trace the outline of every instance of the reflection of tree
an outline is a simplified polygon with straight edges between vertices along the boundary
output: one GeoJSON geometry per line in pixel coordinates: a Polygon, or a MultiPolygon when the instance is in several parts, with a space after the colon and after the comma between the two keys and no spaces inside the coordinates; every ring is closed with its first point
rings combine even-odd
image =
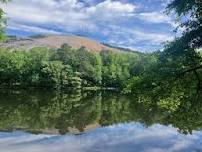
{"type": "Polygon", "coordinates": [[[1,93],[0,98],[1,103],[0,105],[1,113],[0,124],[0,128],[3,130],[20,128],[23,129],[33,130],[48,129],[59,129],[61,133],[68,131],[68,127],[74,127],[81,131],[85,128],[85,126],[94,122],[100,117],[100,107],[101,95],[97,94],[94,96],[89,96],[84,94],[78,93],[74,94],[56,93],[39,93],[41,92],[34,93],[22,92],[14,93],[12,92],[8,94],[1,93]]]}
{"type": "Polygon", "coordinates": [[[83,99],[76,102],[71,102],[73,103],[68,102],[66,106],[70,109],[68,110],[64,110],[66,111],[62,112],[58,120],[57,121],[56,127],[60,130],[61,133],[68,131],[68,127],[75,128],[76,128],[80,131],[84,131],[84,129],[86,126],[95,122],[99,119],[100,115],[100,104],[101,99],[99,95],[90,97],[87,97],[81,98],[83,99]]]}
{"type": "Polygon", "coordinates": [[[122,122],[126,122],[129,118],[131,113],[130,114],[129,108],[130,102],[126,98],[122,96],[112,95],[105,95],[103,96],[102,107],[102,116],[100,122],[103,125],[110,125],[116,123],[122,122]]]}
{"type": "MultiPolygon", "coordinates": [[[[175,127],[179,128],[179,131],[186,134],[188,133],[192,133],[193,130],[197,130],[201,129],[202,125],[202,103],[200,102],[193,102],[187,101],[182,104],[178,110],[172,113],[168,116],[166,120],[164,120],[166,124],[171,124],[175,127]]],[[[202,101],[202,99],[201,95],[199,95],[200,101],[202,101]]]]}
{"type": "Polygon", "coordinates": [[[35,132],[43,132],[49,130],[49,132],[56,130],[63,134],[67,132],[72,132],[72,128],[78,132],[85,131],[90,125],[96,127],[98,123],[102,126],[112,125],[116,123],[129,122],[133,121],[140,122],[148,126],[157,123],[168,125],[170,124],[179,129],[183,133],[191,133],[192,130],[196,130],[202,127],[202,103],[191,103],[188,99],[175,110],[168,110],[155,103],[139,103],[136,98],[132,96],[130,97],[107,92],[102,93],[98,92],[89,92],[83,93],[79,92],[70,94],[62,92],[48,92],[44,90],[36,91],[6,91],[1,91],[0,96],[0,130],[5,130],[22,129],[35,132]]]}

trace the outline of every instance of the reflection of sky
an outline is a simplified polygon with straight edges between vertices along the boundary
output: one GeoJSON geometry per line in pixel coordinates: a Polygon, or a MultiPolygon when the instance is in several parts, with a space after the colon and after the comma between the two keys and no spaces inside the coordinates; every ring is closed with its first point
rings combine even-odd
{"type": "Polygon", "coordinates": [[[27,133],[21,132],[6,133],[0,132],[0,151],[3,152],[103,152],[155,152],[198,152],[202,151],[202,132],[196,131],[191,135],[183,135],[178,132],[177,133],[177,129],[160,125],[154,125],[148,128],[145,127],[137,123],[132,123],[128,124],[121,124],[104,128],[100,128],[82,135],[77,136],[71,135],[60,136],[58,135],[35,135],[27,133]]]}

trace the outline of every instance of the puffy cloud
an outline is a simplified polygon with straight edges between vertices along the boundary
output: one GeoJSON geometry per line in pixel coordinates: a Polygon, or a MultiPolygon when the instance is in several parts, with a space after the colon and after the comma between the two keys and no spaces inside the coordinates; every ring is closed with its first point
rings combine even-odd
{"type": "Polygon", "coordinates": [[[103,13],[103,15],[108,15],[110,13],[115,16],[118,15],[127,15],[134,12],[135,8],[135,6],[131,4],[124,4],[118,1],[115,1],[107,0],[105,1],[87,9],[90,13],[103,13]],[[114,13],[119,13],[117,14],[114,13]]]}
{"type": "Polygon", "coordinates": [[[116,1],[107,0],[98,4],[94,6],[85,7],[83,3],[76,0],[62,0],[58,1],[46,0],[40,1],[42,0],[12,0],[14,1],[5,6],[5,10],[8,16],[12,22],[17,22],[23,24],[31,23],[34,24],[57,24],[73,31],[77,30],[82,26],[86,26],[91,28],[96,26],[96,19],[100,18],[103,19],[111,19],[128,15],[134,11],[135,6],[130,4],[124,4],[120,2],[116,1]]]}
{"type": "Polygon", "coordinates": [[[34,25],[57,25],[63,26],[70,30],[71,31],[78,30],[78,25],[84,24],[88,24],[88,21],[85,21],[88,16],[80,11],[77,11],[77,9],[81,9],[82,7],[81,3],[77,3],[77,1],[75,0],[63,0],[59,1],[45,0],[42,1],[38,0],[29,0],[31,1],[23,0],[13,0],[13,2],[9,3],[5,8],[5,10],[9,19],[8,22],[8,26],[11,22],[15,22],[19,24],[35,26],[34,25]]]}
{"type": "Polygon", "coordinates": [[[137,18],[138,17],[143,20],[146,21],[153,23],[171,23],[172,21],[172,19],[166,15],[164,14],[162,13],[164,12],[145,12],[138,14],[137,18]]]}
{"type": "Polygon", "coordinates": [[[109,26],[107,30],[103,31],[103,36],[104,34],[106,35],[108,39],[107,41],[112,44],[114,45],[118,44],[120,46],[128,48],[135,50],[140,50],[144,52],[145,51],[150,52],[156,49],[160,49],[161,45],[165,42],[170,41],[174,39],[173,35],[169,34],[161,33],[157,33],[149,31],[147,33],[146,31],[134,28],[127,28],[119,26],[113,25],[115,26],[109,26]]]}

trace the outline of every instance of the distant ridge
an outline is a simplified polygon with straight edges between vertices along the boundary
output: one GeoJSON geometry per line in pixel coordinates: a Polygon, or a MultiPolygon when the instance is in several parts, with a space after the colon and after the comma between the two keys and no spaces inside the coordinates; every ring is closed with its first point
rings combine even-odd
{"type": "Polygon", "coordinates": [[[127,48],[122,47],[113,45],[111,44],[106,43],[102,43],[102,44],[111,48],[112,48],[123,51],[128,52],[134,52],[132,53],[136,52],[140,53],[140,52],[127,48]]]}
{"type": "Polygon", "coordinates": [[[2,43],[0,43],[0,47],[7,48],[11,48],[26,49],[30,49],[36,47],[46,47],[54,49],[56,49],[60,48],[62,44],[67,44],[72,47],[72,48],[77,49],[81,47],[85,47],[88,51],[92,51],[99,52],[105,50],[116,51],[120,51],[120,49],[113,47],[108,46],[96,41],[86,37],[74,35],[36,35],[25,38],[18,38],[14,36],[11,36],[6,42],[2,43]]]}

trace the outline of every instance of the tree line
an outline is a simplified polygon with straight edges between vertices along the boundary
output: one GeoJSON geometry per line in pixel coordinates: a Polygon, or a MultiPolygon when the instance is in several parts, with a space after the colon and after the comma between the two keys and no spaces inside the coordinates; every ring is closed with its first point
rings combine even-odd
{"type": "Polygon", "coordinates": [[[56,89],[67,89],[71,88],[76,89],[80,89],[86,87],[91,87],[116,88],[122,90],[125,86],[126,82],[134,76],[139,76],[143,74],[152,62],[155,62],[155,57],[153,54],[133,53],[121,53],[109,51],[95,52],[89,52],[83,47],[79,49],[74,49],[66,44],[63,44],[60,49],[54,50],[46,48],[34,48],[28,51],[22,50],[18,50],[0,49],[0,87],[38,87],[56,89]]]}

